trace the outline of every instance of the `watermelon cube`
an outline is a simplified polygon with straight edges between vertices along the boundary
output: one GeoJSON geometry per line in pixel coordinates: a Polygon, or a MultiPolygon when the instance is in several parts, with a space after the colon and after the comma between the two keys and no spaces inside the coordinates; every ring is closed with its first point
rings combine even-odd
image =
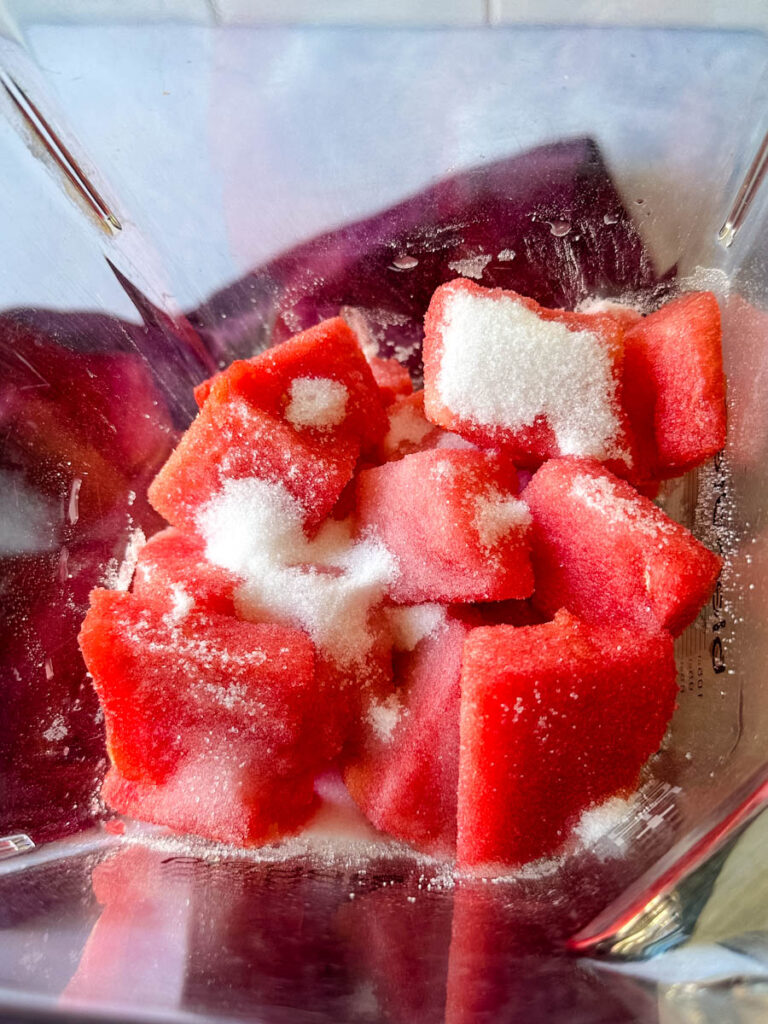
{"type": "Polygon", "coordinates": [[[413,383],[407,368],[395,358],[383,359],[373,355],[368,361],[375,380],[379,388],[382,401],[385,406],[390,405],[397,397],[410,395],[413,391],[413,383]]]}
{"type": "Polygon", "coordinates": [[[355,335],[343,319],[337,317],[325,321],[245,361],[236,361],[215,377],[198,386],[195,393],[199,405],[205,405],[214,391],[220,400],[244,398],[254,407],[291,423],[298,432],[325,440],[352,439],[363,445],[375,444],[382,437],[386,424],[382,398],[371,368],[361,350],[355,335]]]}
{"type": "Polygon", "coordinates": [[[557,455],[587,456],[606,463],[623,475],[631,474],[634,463],[634,443],[622,400],[623,327],[606,313],[584,314],[545,309],[532,300],[503,289],[487,289],[459,278],[436,289],[425,319],[424,360],[426,414],[429,419],[483,447],[504,448],[520,465],[533,466],[557,455]]]}
{"type": "Polygon", "coordinates": [[[304,781],[295,785],[302,815],[312,802],[307,795],[313,773],[325,765],[327,750],[315,722],[324,718],[323,697],[316,682],[314,648],[305,634],[284,626],[247,622],[215,613],[164,614],[127,592],[95,590],[80,635],[80,645],[104,711],[108,748],[113,768],[104,796],[114,809],[208,837],[245,843],[257,842],[274,833],[272,826],[293,814],[289,806],[278,813],[273,806],[273,791],[279,790],[278,807],[286,802],[287,779],[304,781]]]}
{"type": "Polygon", "coordinates": [[[368,630],[372,636],[370,647],[364,655],[342,662],[326,650],[319,649],[316,656],[317,686],[322,696],[326,714],[316,720],[317,742],[322,737],[329,761],[343,750],[345,756],[354,756],[359,749],[361,740],[359,723],[364,719],[370,705],[386,705],[394,689],[391,642],[388,634],[378,621],[380,617],[375,610],[369,616],[368,630]]]}
{"type": "Polygon", "coordinates": [[[436,603],[391,610],[401,647],[407,647],[395,656],[396,688],[384,701],[370,701],[360,728],[362,733],[358,756],[344,766],[344,778],[350,794],[367,817],[380,830],[434,852],[454,852],[456,839],[456,800],[459,752],[459,681],[463,643],[472,625],[436,603]]]}
{"type": "Polygon", "coordinates": [[[153,507],[171,524],[191,532],[198,530],[198,516],[211,499],[221,492],[227,481],[254,478],[281,484],[302,506],[307,527],[317,524],[328,515],[353,472],[359,453],[359,443],[349,440],[330,444],[303,437],[290,424],[266,413],[241,397],[223,400],[217,386],[149,488],[148,495],[153,507]]]}
{"type": "Polygon", "coordinates": [[[534,519],[532,553],[536,585],[533,602],[551,616],[560,606],[595,624],[632,624],[643,630],[666,630],[677,636],[693,620],[713,590],[722,561],[633,487],[591,460],[558,459],[541,466],[525,490],[525,498],[534,519]]]}
{"type": "Polygon", "coordinates": [[[390,587],[390,595],[396,603],[463,602],[529,597],[533,588],[528,536],[530,518],[527,508],[515,495],[516,481],[507,462],[488,452],[444,449],[416,453],[359,474],[357,497],[358,530],[361,535],[373,534],[387,547],[398,563],[398,573],[390,587]]]}
{"type": "Polygon", "coordinates": [[[530,627],[494,626],[476,628],[465,640],[462,659],[457,859],[460,865],[519,865],[556,853],[583,811],[609,796],[632,789],[646,760],[657,751],[675,706],[677,687],[672,637],[665,633],[652,634],[614,626],[590,626],[563,610],[551,622],[530,627]]]}
{"type": "Polygon", "coordinates": [[[267,771],[254,770],[247,744],[235,742],[227,749],[222,744],[204,757],[185,760],[164,782],[156,784],[126,779],[114,765],[108,770],[100,794],[108,807],[143,822],[166,826],[176,832],[240,846],[261,845],[299,831],[307,822],[320,804],[314,790],[314,772],[298,776],[270,776],[267,771]]]}
{"type": "Polygon", "coordinates": [[[638,437],[652,437],[652,447],[649,458],[651,473],[659,478],[677,476],[708,459],[724,446],[726,433],[725,383],[722,362],[720,313],[716,298],[710,291],[684,294],[641,320],[625,337],[624,391],[626,404],[638,437]]]}
{"type": "Polygon", "coordinates": [[[133,593],[144,603],[166,614],[181,616],[192,610],[235,615],[234,592],[241,580],[237,575],[210,563],[205,556],[205,544],[198,536],[183,533],[172,526],[151,537],[139,553],[133,581],[133,593]]]}
{"type": "Polygon", "coordinates": [[[237,361],[215,377],[199,386],[195,394],[202,409],[149,489],[151,504],[172,524],[194,532],[201,507],[230,480],[252,477],[281,483],[304,507],[306,527],[314,527],[329,514],[346,483],[350,480],[362,448],[376,445],[386,431],[386,418],[378,386],[353,333],[341,318],[324,322],[247,361],[237,361]]]}

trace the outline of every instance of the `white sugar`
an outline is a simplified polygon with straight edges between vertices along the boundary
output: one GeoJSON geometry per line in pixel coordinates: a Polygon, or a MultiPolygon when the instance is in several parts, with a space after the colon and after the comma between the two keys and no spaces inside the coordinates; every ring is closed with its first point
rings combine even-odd
{"type": "Polygon", "coordinates": [[[609,299],[604,299],[588,298],[578,305],[577,311],[586,314],[606,314],[628,312],[640,312],[635,307],[627,303],[609,299]]]}
{"type": "Polygon", "coordinates": [[[327,429],[338,425],[344,419],[348,397],[347,389],[342,383],[326,378],[297,378],[292,381],[289,394],[290,400],[285,413],[287,420],[297,428],[308,427],[327,429]]]}
{"type": "Polygon", "coordinates": [[[396,694],[391,694],[382,702],[371,701],[366,717],[377,738],[386,743],[391,742],[395,730],[406,710],[400,703],[396,694]]]}
{"type": "Polygon", "coordinates": [[[417,605],[390,608],[387,613],[394,648],[401,651],[412,651],[422,639],[435,635],[446,626],[445,607],[438,604],[426,603],[417,605]]]}
{"type": "MultiPolygon", "coordinates": [[[[604,802],[585,811],[574,829],[574,834],[581,846],[587,848],[594,846],[599,841],[621,826],[637,811],[638,799],[637,793],[628,798],[613,797],[604,802]]],[[[621,841],[617,838],[617,844],[621,846],[621,841]]]]}
{"type": "Polygon", "coordinates": [[[371,536],[352,542],[349,524],[329,521],[314,540],[308,541],[302,529],[303,509],[281,484],[253,478],[227,481],[222,491],[203,508],[197,521],[206,543],[206,555],[211,561],[244,577],[234,595],[238,614],[252,621],[277,621],[303,628],[318,646],[343,666],[364,659],[375,639],[368,625],[371,608],[382,600],[387,586],[396,577],[396,561],[383,544],[371,536]]]}
{"type": "Polygon", "coordinates": [[[435,425],[428,421],[412,402],[407,401],[402,403],[396,402],[391,409],[389,415],[389,429],[383,440],[383,449],[387,456],[394,455],[405,445],[418,445],[432,432],[436,430],[435,425]]]}
{"type": "Polygon", "coordinates": [[[605,476],[594,477],[583,472],[574,478],[570,488],[570,494],[588,507],[598,512],[607,526],[616,525],[631,524],[633,528],[652,537],[662,537],[677,530],[676,524],[663,513],[654,506],[650,509],[641,501],[631,500],[622,496],[619,492],[616,482],[605,476]]]}
{"type": "Polygon", "coordinates": [[[531,523],[531,515],[527,505],[517,498],[502,494],[498,489],[493,488],[475,498],[475,514],[474,523],[481,545],[487,549],[495,547],[513,530],[526,530],[531,523]]]}
{"type": "Polygon", "coordinates": [[[480,280],[486,267],[491,261],[493,257],[480,254],[470,257],[453,261],[448,264],[449,268],[463,277],[480,280]]]}
{"type": "Polygon", "coordinates": [[[68,734],[68,726],[63,716],[59,714],[54,717],[50,725],[43,733],[43,738],[50,742],[58,742],[64,739],[68,734]]]}
{"type": "Polygon", "coordinates": [[[610,353],[599,337],[587,330],[571,331],[562,323],[543,320],[519,302],[507,296],[494,298],[458,291],[449,296],[442,331],[443,352],[436,383],[442,401],[453,413],[475,423],[514,431],[533,424],[537,417],[545,417],[554,433],[560,453],[595,457],[599,459],[628,457],[619,442],[620,427],[616,377],[610,353]]]}
{"type": "Polygon", "coordinates": [[[173,583],[171,587],[172,606],[168,616],[169,621],[173,624],[177,624],[185,619],[194,606],[194,599],[179,583],[173,583]]]}
{"type": "Polygon", "coordinates": [[[244,576],[253,561],[262,561],[267,558],[277,566],[291,561],[297,549],[306,544],[303,529],[303,511],[300,505],[281,484],[255,478],[227,479],[222,489],[198,514],[198,527],[207,544],[206,556],[216,564],[244,576]]]}

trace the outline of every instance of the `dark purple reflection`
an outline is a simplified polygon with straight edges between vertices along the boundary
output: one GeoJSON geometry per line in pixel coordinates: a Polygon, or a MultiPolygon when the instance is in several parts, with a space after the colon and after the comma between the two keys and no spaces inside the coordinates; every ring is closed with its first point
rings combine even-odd
{"type": "Polygon", "coordinates": [[[423,313],[436,286],[457,276],[476,276],[483,285],[512,288],[548,306],[571,308],[589,296],[650,290],[660,281],[630,215],[624,207],[595,142],[583,138],[554,143],[453,176],[383,212],[305,242],[222,290],[190,317],[218,358],[249,355],[346,308],[351,321],[364,328],[383,354],[407,358],[414,375],[418,376],[423,313]]]}
{"type": "Polygon", "coordinates": [[[191,384],[206,372],[177,337],[158,327],[137,327],[103,315],[16,311],[0,316],[0,512],[0,634],[3,638],[0,661],[4,698],[0,743],[0,830],[28,831],[38,843],[81,827],[99,811],[94,799],[104,764],[104,740],[95,696],[75,641],[91,590],[122,552],[130,529],[138,527],[151,534],[161,523],[144,498],[147,486],[176,440],[174,420],[185,423],[190,413],[191,384]],[[182,406],[168,388],[171,359],[175,357],[177,384],[184,397],[182,406]]]}
{"type": "Polygon", "coordinates": [[[634,986],[590,974],[579,962],[554,953],[557,911],[542,889],[468,882],[453,890],[429,881],[435,869],[401,862],[373,862],[364,870],[351,867],[320,870],[308,860],[271,865],[240,861],[208,862],[140,847],[127,847],[93,869],[93,891],[102,909],[60,1002],[67,1009],[112,1007],[123,1014],[179,1011],[217,1019],[254,1019],[264,1024],[486,1024],[624,1024],[657,1021],[655,1009],[644,1003],[634,986]]]}

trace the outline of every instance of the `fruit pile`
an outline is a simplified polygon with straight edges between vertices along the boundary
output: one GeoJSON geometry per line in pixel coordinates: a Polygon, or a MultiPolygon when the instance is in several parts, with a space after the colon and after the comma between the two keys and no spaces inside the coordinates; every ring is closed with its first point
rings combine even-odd
{"type": "Polygon", "coordinates": [[[457,279],[436,289],[424,324],[424,391],[413,392],[409,374],[395,360],[368,359],[342,318],[328,320],[247,361],[238,361],[196,389],[199,413],[149,489],[150,503],[171,524],[140,551],[131,591],[94,590],[79,641],[104,711],[111,766],[103,787],[104,800],[115,810],[185,832],[244,845],[264,843],[301,828],[316,808],[315,778],[331,766],[339,767],[353,799],[377,828],[424,850],[455,856],[459,865],[518,865],[557,851],[584,809],[634,786],[644,763],[657,750],[676,704],[673,638],[692,622],[713,589],[721,561],[651,501],[661,481],[699,465],[721,448],[726,435],[718,304],[710,293],[686,294],[644,318],[624,306],[579,313],[548,310],[519,295],[457,279]]]}

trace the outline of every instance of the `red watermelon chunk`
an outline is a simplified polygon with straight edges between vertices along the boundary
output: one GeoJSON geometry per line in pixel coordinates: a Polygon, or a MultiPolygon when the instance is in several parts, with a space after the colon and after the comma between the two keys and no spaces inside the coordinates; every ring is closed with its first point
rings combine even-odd
{"type": "Polygon", "coordinates": [[[528,542],[529,515],[526,506],[515,497],[516,482],[508,464],[492,454],[473,450],[434,450],[409,455],[398,461],[361,472],[358,478],[358,531],[363,535],[370,533],[382,541],[397,560],[399,573],[390,587],[390,594],[397,603],[460,602],[530,597],[533,585],[528,542]]]}
{"type": "Polygon", "coordinates": [[[467,637],[462,658],[457,860],[460,865],[519,865],[557,852],[583,811],[612,795],[634,788],[642,766],[659,746],[675,706],[677,687],[672,638],[666,633],[648,634],[625,628],[591,626],[562,610],[551,623],[527,627],[497,626],[476,628],[467,637]]]}
{"type": "Polygon", "coordinates": [[[118,797],[112,805],[117,810],[160,821],[173,827],[218,839],[234,837],[241,825],[240,842],[260,841],[253,823],[274,815],[260,804],[261,797],[287,778],[303,777],[323,766],[326,755],[323,738],[316,735],[316,720],[323,717],[322,699],[315,678],[314,648],[304,633],[281,625],[249,623],[218,614],[163,614],[128,592],[95,590],[80,636],[80,644],[104,711],[108,749],[114,769],[110,785],[118,797]],[[199,779],[194,801],[188,794],[191,779],[199,779]]]}
{"type": "Polygon", "coordinates": [[[248,746],[235,744],[225,753],[222,748],[204,759],[188,759],[161,785],[126,779],[113,765],[108,772],[102,787],[102,799],[114,810],[144,822],[167,826],[174,831],[241,846],[264,844],[302,829],[320,802],[314,792],[314,773],[290,777],[260,775],[248,760],[248,746]],[[239,768],[244,759],[245,767],[239,768]]]}
{"type": "Polygon", "coordinates": [[[164,613],[177,614],[189,610],[212,612],[227,615],[235,615],[234,592],[240,580],[237,575],[210,563],[205,556],[205,544],[199,537],[183,533],[175,528],[169,527],[150,538],[139,554],[133,581],[133,593],[145,603],[164,613]]]}
{"type": "Polygon", "coordinates": [[[280,483],[303,505],[306,525],[315,525],[328,515],[353,472],[360,446],[351,440],[330,444],[303,437],[289,425],[255,407],[242,397],[222,401],[217,387],[150,486],[148,495],[153,507],[173,525],[194,532],[200,511],[223,487],[226,481],[252,477],[280,483]]]}
{"type": "Polygon", "coordinates": [[[638,436],[651,437],[653,446],[649,458],[651,473],[658,478],[678,476],[712,456],[724,446],[726,434],[725,382],[722,363],[720,314],[716,298],[710,291],[685,294],[644,318],[626,334],[624,378],[625,400],[638,436]]]}
{"type": "Polygon", "coordinates": [[[634,443],[622,402],[621,379],[623,326],[608,313],[582,314],[546,309],[515,292],[485,288],[460,278],[436,289],[425,319],[424,360],[426,417],[484,447],[505,449],[520,465],[535,466],[555,455],[589,456],[607,464],[625,476],[633,471],[634,443]]]}
{"type": "Polygon", "coordinates": [[[320,730],[324,730],[324,741],[328,760],[335,758],[343,749],[346,753],[359,749],[359,724],[370,704],[385,704],[394,690],[391,643],[388,635],[379,624],[377,614],[369,615],[369,629],[374,636],[370,648],[363,656],[342,664],[326,651],[318,650],[316,660],[317,685],[323,697],[323,703],[330,711],[322,718],[318,716],[316,727],[319,739],[320,730]]]}
{"type": "Polygon", "coordinates": [[[536,583],[534,604],[549,615],[563,606],[587,621],[597,624],[633,624],[644,630],[667,630],[676,636],[692,622],[711,593],[723,561],[696,540],[689,531],[672,520],[652,502],[592,460],[566,459],[550,461],[539,469],[524,492],[534,520],[532,553],[536,583]]]}
{"type": "Polygon", "coordinates": [[[413,383],[407,368],[395,358],[384,359],[374,356],[368,360],[375,380],[380,390],[381,398],[384,405],[390,405],[397,397],[410,395],[413,391],[413,383]]]}
{"type": "Polygon", "coordinates": [[[203,406],[214,392],[220,400],[244,398],[254,407],[284,420],[305,436],[313,436],[325,442],[354,441],[365,446],[375,444],[383,435],[386,423],[381,395],[372,371],[360,348],[355,334],[339,316],[325,321],[245,361],[236,361],[215,377],[198,386],[195,393],[199,404],[203,406]]]}
{"type": "Polygon", "coordinates": [[[391,610],[403,651],[395,656],[397,689],[384,700],[369,703],[362,725],[360,755],[345,766],[344,779],[353,798],[376,828],[431,851],[451,852],[455,850],[459,736],[459,681],[462,646],[471,626],[437,603],[391,610]]]}

